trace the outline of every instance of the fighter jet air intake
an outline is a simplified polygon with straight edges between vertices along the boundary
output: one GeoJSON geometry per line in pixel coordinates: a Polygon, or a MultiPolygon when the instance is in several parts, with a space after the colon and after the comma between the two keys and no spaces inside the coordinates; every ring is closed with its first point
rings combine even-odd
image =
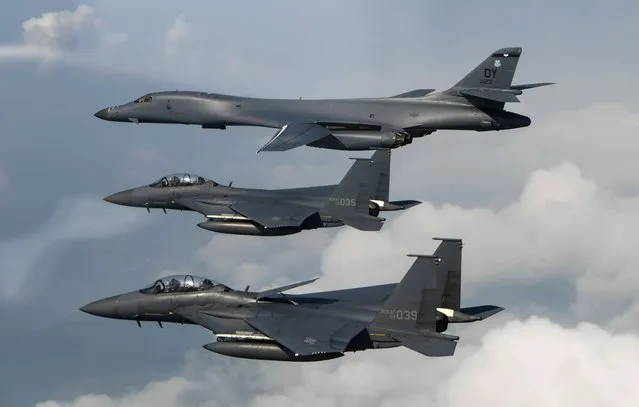
{"type": "Polygon", "coordinates": [[[381,148],[396,148],[412,143],[413,139],[427,135],[437,130],[465,130],[484,131],[512,129],[529,126],[531,122],[529,117],[504,110],[505,102],[516,102],[524,90],[553,84],[548,82],[512,85],[513,77],[523,48],[511,47],[496,50],[462,79],[449,89],[437,92],[433,89],[417,89],[389,97],[317,100],[295,99],[275,99],[253,98],[194,91],[170,91],[150,93],[128,103],[99,110],[94,116],[104,120],[117,122],[194,124],[206,129],[224,129],[228,126],[254,126],[278,129],[275,135],[257,151],[286,151],[303,145],[334,150],[365,150],[381,148]]]}
{"type": "Polygon", "coordinates": [[[310,229],[348,225],[360,230],[373,231],[380,230],[386,218],[377,217],[381,211],[390,211],[406,209],[421,203],[413,200],[389,201],[390,165],[390,150],[377,150],[370,159],[358,158],[339,184],[311,187],[273,190],[239,188],[221,185],[214,181],[192,174],[176,174],[163,177],[149,185],[115,193],[105,198],[107,202],[128,206],[149,208],[195,211],[202,213],[208,220],[197,225],[204,229],[220,233],[248,235],[271,236],[287,235],[310,229]]]}
{"type": "Polygon", "coordinates": [[[199,325],[213,332],[218,341],[204,345],[205,349],[219,354],[241,358],[300,362],[319,361],[337,358],[348,352],[404,346],[423,355],[434,357],[453,356],[459,337],[443,333],[450,323],[463,323],[480,321],[504,309],[498,306],[486,305],[460,308],[462,244],[461,239],[437,239],[442,241],[433,255],[409,255],[417,258],[399,284],[388,284],[305,294],[284,294],[287,290],[311,283],[314,279],[259,292],[246,290],[240,291],[209,279],[187,275],[162,277],[143,289],[98,300],[81,308],[85,313],[108,318],[136,321],[139,326],[144,321],[164,322],[199,325]]]}

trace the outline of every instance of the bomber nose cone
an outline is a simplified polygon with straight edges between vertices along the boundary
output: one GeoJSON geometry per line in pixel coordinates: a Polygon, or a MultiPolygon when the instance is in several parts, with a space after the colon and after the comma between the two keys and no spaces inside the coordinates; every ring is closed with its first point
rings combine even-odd
{"type": "Polygon", "coordinates": [[[103,199],[107,202],[120,205],[129,206],[133,204],[133,193],[130,191],[121,191],[108,196],[103,199]]]}
{"type": "Polygon", "coordinates": [[[113,298],[106,298],[88,304],[80,308],[80,311],[93,315],[103,317],[116,317],[116,300],[113,298]]]}
{"type": "Polygon", "coordinates": [[[95,113],[94,116],[103,120],[107,120],[109,119],[108,110],[107,108],[104,108],[95,113]]]}

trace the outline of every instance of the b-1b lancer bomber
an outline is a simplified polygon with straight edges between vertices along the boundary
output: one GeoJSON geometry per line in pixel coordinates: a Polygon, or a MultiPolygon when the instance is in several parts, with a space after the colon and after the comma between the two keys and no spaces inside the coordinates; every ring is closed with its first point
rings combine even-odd
{"type": "Polygon", "coordinates": [[[166,176],[149,185],[119,192],[104,198],[108,202],[127,206],[165,209],[194,211],[202,213],[208,220],[197,225],[204,229],[221,233],[247,235],[272,236],[290,235],[304,230],[347,225],[361,230],[376,231],[381,229],[386,218],[377,217],[381,211],[404,210],[422,202],[412,200],[400,201],[389,201],[390,169],[390,150],[378,150],[369,158],[357,158],[339,185],[270,190],[237,188],[221,185],[211,180],[192,174],[179,174],[166,176]]]}
{"type": "Polygon", "coordinates": [[[311,280],[259,292],[233,290],[227,286],[209,279],[190,276],[170,276],[159,279],[146,288],[96,301],[81,308],[84,312],[101,317],[138,321],[167,322],[199,325],[213,332],[218,341],[204,345],[205,349],[219,354],[241,358],[300,362],[328,360],[343,356],[347,352],[403,346],[427,356],[452,356],[460,337],[443,333],[450,323],[464,323],[482,320],[504,309],[491,305],[460,308],[462,242],[458,239],[438,239],[443,240],[433,255],[413,255],[416,259],[399,284],[389,284],[304,294],[285,294],[285,291],[316,281],[311,280]]]}
{"type": "Polygon", "coordinates": [[[316,100],[296,99],[275,99],[253,98],[193,91],[169,91],[146,94],[132,102],[99,110],[94,116],[104,120],[118,122],[195,124],[207,129],[224,129],[228,126],[254,126],[280,129],[259,151],[284,151],[304,145],[321,148],[341,150],[366,150],[380,148],[395,148],[412,143],[413,138],[425,136],[437,130],[468,130],[483,131],[511,129],[529,126],[531,121],[528,117],[503,110],[506,102],[519,102],[517,97],[524,90],[552,84],[540,83],[512,85],[512,81],[522,48],[515,47],[498,49],[450,89],[437,92],[433,89],[417,89],[390,97],[316,100]]]}

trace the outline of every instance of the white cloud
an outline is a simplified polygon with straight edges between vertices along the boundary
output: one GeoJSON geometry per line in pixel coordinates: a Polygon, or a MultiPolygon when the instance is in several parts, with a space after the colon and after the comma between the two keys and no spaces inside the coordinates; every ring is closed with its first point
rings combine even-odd
{"type": "Polygon", "coordinates": [[[191,26],[183,15],[179,15],[174,20],[172,27],[165,33],[165,56],[172,57],[180,53],[187,44],[191,31],[191,26]]]}
{"type": "Polygon", "coordinates": [[[38,17],[31,18],[22,23],[24,44],[40,48],[43,52],[53,54],[58,54],[62,52],[74,50],[78,48],[83,37],[89,34],[91,30],[95,28],[97,24],[93,9],[86,5],[79,5],[74,12],[66,10],[62,11],[45,13],[38,17]]]}
{"type": "Polygon", "coordinates": [[[105,203],[98,199],[78,196],[62,200],[47,224],[33,234],[11,240],[0,242],[0,256],[3,260],[0,270],[0,295],[11,299],[18,294],[25,280],[31,272],[34,265],[46,251],[58,244],[76,240],[105,238],[120,234],[133,226],[142,222],[144,218],[139,211],[120,211],[112,205],[105,203]]]}
{"type": "Polygon", "coordinates": [[[93,41],[96,29],[99,24],[91,7],[86,5],[80,5],[73,11],[65,10],[45,13],[38,17],[30,18],[22,23],[22,33],[23,43],[17,44],[0,45],[0,57],[15,58],[33,58],[56,59],[67,53],[80,49],[82,45],[93,41]]]}
{"type": "Polygon", "coordinates": [[[524,321],[510,321],[483,333],[478,345],[468,345],[463,338],[454,357],[437,359],[427,358],[406,349],[396,349],[358,352],[333,361],[304,364],[232,360],[214,356],[222,363],[191,362],[184,374],[164,381],[153,382],[141,390],[114,397],[103,395],[86,395],[69,402],[46,401],[36,407],[129,407],[151,404],[156,406],[207,407],[226,405],[242,405],[263,407],[302,404],[306,406],[354,406],[437,405],[445,407],[465,407],[469,405],[504,407],[569,406],[592,406],[631,407],[639,397],[639,389],[635,384],[639,371],[639,337],[632,335],[614,335],[592,324],[580,324],[574,328],[565,328],[542,318],[534,317],[524,321]]]}
{"type": "Polygon", "coordinates": [[[613,318],[635,300],[639,277],[635,270],[639,255],[634,249],[639,242],[639,198],[618,196],[585,179],[574,164],[565,163],[549,170],[538,170],[531,175],[519,199],[500,210],[477,208],[466,209],[450,204],[438,206],[428,203],[412,208],[389,222],[382,231],[368,234],[349,229],[342,230],[324,252],[323,277],[317,285],[338,286],[396,281],[403,275],[411,260],[402,255],[411,252],[431,252],[437,243],[430,240],[434,235],[464,238],[464,285],[467,294],[482,285],[501,284],[523,285],[527,283],[564,279],[574,281],[577,297],[574,310],[580,318],[600,320],[613,318]]]}

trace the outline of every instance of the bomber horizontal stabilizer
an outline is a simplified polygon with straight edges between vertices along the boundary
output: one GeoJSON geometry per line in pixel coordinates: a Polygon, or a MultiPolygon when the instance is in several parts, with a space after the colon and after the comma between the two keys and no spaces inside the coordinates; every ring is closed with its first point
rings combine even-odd
{"type": "Polygon", "coordinates": [[[285,151],[314,142],[331,135],[330,130],[315,123],[292,123],[283,126],[265,145],[258,150],[258,153],[262,151],[285,151]]]}
{"type": "Polygon", "coordinates": [[[534,83],[528,84],[514,85],[510,86],[510,89],[517,90],[523,90],[535,88],[545,86],[556,84],[557,83],[550,82],[546,82],[548,83],[534,83]]]}
{"type": "Polygon", "coordinates": [[[492,101],[497,102],[507,102],[516,103],[520,100],[515,96],[522,93],[521,90],[511,89],[504,89],[482,88],[468,88],[464,89],[460,89],[459,91],[462,95],[466,96],[475,97],[492,101]]]}

